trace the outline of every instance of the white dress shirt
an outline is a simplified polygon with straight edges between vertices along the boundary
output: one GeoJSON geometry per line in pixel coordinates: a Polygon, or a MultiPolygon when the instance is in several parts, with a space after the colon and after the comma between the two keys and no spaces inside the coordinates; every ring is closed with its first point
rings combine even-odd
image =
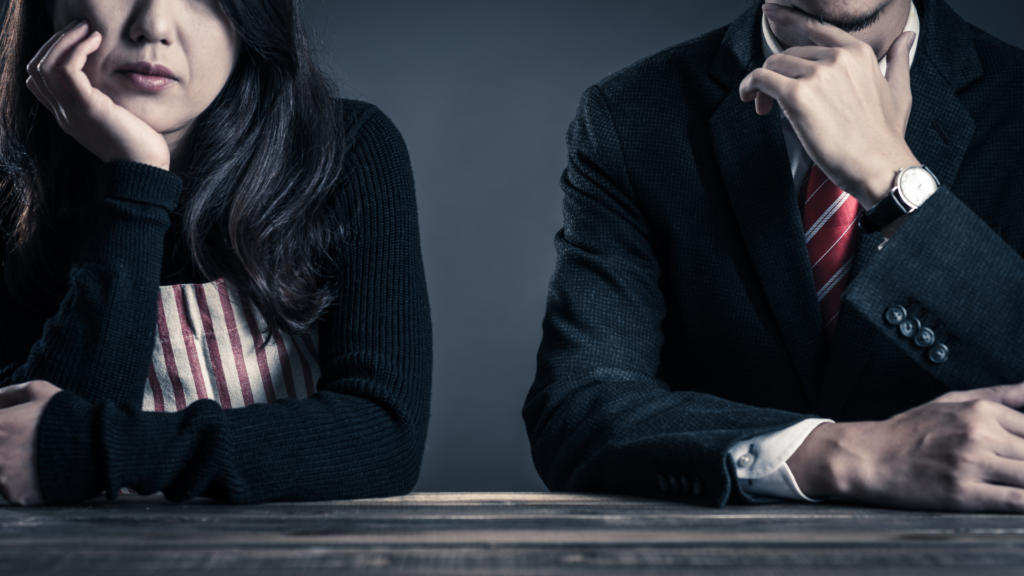
{"type": "MultiPolygon", "coordinates": [[[[744,491],[751,496],[811,501],[816,501],[806,496],[801,490],[787,463],[789,459],[818,425],[834,421],[827,419],[809,418],[780,431],[766,434],[738,443],[729,450],[729,456],[735,466],[738,479],[744,491]]],[[[804,181],[812,163],[788,121],[782,118],[784,137],[796,194],[804,181]]],[[[784,51],[781,44],[771,31],[767,19],[762,14],[762,38],[765,57],[784,51]]],[[[920,19],[912,1],[905,30],[920,35],[920,19]]],[[[913,64],[918,43],[916,39],[910,50],[910,60],[913,64]]],[[[881,73],[885,75],[887,58],[883,57],[879,62],[881,73]]]]}

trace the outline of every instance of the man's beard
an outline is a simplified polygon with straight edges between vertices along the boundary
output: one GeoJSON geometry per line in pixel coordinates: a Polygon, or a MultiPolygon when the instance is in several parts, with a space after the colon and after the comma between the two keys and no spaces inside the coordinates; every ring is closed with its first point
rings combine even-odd
{"type": "Polygon", "coordinates": [[[883,11],[891,4],[892,0],[887,0],[873,11],[867,14],[862,16],[842,18],[827,18],[818,15],[807,13],[811,17],[833,25],[849,33],[857,32],[865,29],[876,23],[879,19],[883,11]]]}

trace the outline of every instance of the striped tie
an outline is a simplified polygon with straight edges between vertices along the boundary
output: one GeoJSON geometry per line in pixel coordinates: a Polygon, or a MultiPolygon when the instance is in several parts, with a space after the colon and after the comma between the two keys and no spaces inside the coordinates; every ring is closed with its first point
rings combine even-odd
{"type": "Polygon", "coordinates": [[[801,199],[805,237],[827,340],[831,341],[836,329],[836,320],[839,314],[842,294],[849,281],[857,244],[858,228],[856,224],[861,211],[859,203],[851,196],[832,183],[815,164],[810,169],[805,189],[801,199]]]}

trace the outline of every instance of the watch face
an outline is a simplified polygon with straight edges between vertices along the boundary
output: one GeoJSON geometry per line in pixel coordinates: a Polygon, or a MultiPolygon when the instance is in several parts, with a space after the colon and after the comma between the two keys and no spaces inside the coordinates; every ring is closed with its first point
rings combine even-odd
{"type": "Polygon", "coordinates": [[[899,183],[899,190],[903,201],[913,209],[915,209],[922,205],[928,198],[936,192],[938,184],[934,176],[928,171],[922,167],[914,167],[904,170],[900,176],[899,183]]]}

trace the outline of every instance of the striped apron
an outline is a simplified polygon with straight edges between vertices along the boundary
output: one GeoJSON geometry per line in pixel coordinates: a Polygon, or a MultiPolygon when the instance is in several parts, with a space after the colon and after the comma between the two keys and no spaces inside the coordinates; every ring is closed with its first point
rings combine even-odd
{"type": "Polygon", "coordinates": [[[275,331],[266,347],[259,348],[267,326],[257,308],[244,302],[236,289],[222,278],[206,283],[161,286],[157,306],[157,332],[141,410],[156,412],[176,412],[201,399],[212,399],[225,409],[236,408],[288,398],[303,398],[313,395],[321,372],[318,360],[318,342],[316,331],[298,337],[275,331]]]}

